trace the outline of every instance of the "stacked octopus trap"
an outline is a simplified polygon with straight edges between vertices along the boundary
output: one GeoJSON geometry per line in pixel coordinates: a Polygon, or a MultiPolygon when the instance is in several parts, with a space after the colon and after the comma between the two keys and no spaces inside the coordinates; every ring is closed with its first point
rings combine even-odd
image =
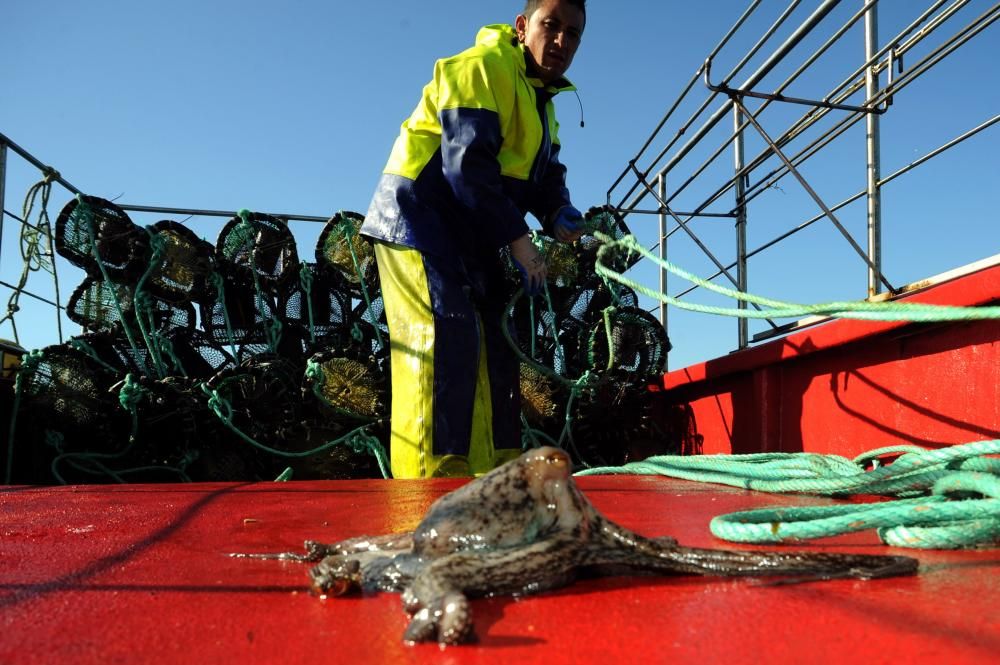
{"type": "MultiPolygon", "coordinates": [[[[302,261],[287,222],[275,216],[243,211],[226,224],[213,245],[180,223],[165,219],[142,229],[117,205],[94,196],[78,196],[61,210],[55,228],[56,251],[87,274],[66,303],[67,316],[85,331],[69,341],[26,354],[18,372],[7,474],[17,483],[209,481],[379,477],[388,474],[389,339],[372,245],[358,233],[363,216],[341,211],[326,222],[311,261],[302,261]]],[[[535,237],[549,264],[549,281],[541,295],[524,298],[516,271],[510,270],[509,340],[521,358],[523,445],[556,444],[570,449],[581,466],[627,462],[636,442],[661,441],[657,452],[670,452],[650,416],[648,384],[663,373],[670,344],[660,322],[640,307],[634,291],[594,275],[601,233],[617,239],[629,232],[622,219],[609,208],[592,208],[585,217],[585,235],[573,246],[535,237]]],[[[639,258],[621,255],[608,259],[611,268],[624,272],[639,258]]]]}

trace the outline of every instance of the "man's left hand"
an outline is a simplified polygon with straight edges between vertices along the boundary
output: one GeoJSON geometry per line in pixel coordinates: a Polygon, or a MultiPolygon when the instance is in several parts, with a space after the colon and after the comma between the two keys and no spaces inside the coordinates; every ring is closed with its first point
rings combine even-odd
{"type": "Polygon", "coordinates": [[[572,205],[565,205],[558,209],[553,216],[553,226],[555,238],[560,242],[569,243],[574,242],[580,238],[583,233],[582,224],[584,218],[581,212],[572,205]]]}

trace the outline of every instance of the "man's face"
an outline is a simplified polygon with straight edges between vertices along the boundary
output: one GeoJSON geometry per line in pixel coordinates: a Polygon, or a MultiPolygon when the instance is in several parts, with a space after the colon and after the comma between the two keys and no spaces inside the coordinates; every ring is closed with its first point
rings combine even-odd
{"type": "Polygon", "coordinates": [[[545,83],[550,83],[562,77],[569,68],[581,40],[585,24],[585,13],[565,0],[545,0],[529,18],[519,14],[515,20],[515,27],[519,40],[524,44],[537,70],[538,77],[545,83]]]}

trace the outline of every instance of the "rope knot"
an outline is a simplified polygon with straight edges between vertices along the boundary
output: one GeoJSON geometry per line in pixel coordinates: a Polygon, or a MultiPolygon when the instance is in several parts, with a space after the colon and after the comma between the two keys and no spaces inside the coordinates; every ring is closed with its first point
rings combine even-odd
{"type": "Polygon", "coordinates": [[[131,412],[135,412],[135,408],[138,404],[149,391],[138,383],[131,372],[126,375],[118,395],[120,405],[131,412]]]}

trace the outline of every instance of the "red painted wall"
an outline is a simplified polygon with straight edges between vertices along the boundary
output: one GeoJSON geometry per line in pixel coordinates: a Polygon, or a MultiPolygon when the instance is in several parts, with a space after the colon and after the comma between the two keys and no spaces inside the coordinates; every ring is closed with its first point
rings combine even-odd
{"type": "MultiPolygon", "coordinates": [[[[937,446],[1000,438],[1000,321],[930,324],[885,323],[837,320],[734,354],[665,374],[658,404],[661,417],[684,418],[682,447],[685,453],[740,453],[766,451],[836,453],[850,457],[877,447],[902,444],[937,446]]],[[[995,304],[1000,298],[1000,265],[929,288],[907,297],[906,301],[958,305],[995,304]]]]}

